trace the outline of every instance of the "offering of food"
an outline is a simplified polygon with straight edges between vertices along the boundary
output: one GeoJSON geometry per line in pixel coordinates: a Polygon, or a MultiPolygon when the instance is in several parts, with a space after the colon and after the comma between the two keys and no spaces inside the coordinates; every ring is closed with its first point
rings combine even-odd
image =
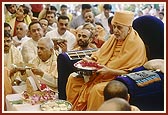
{"type": "Polygon", "coordinates": [[[16,64],[12,64],[11,67],[17,69],[17,71],[22,71],[22,72],[26,70],[26,69],[30,69],[35,66],[32,64],[22,63],[18,63],[16,64]]]}
{"type": "Polygon", "coordinates": [[[67,41],[64,39],[58,39],[57,42],[59,44],[67,41]]]}
{"type": "Polygon", "coordinates": [[[102,68],[103,67],[98,64],[99,63],[93,62],[79,61],[74,64],[74,65],[77,69],[82,70],[86,70],[95,71],[102,68]]]}
{"type": "Polygon", "coordinates": [[[58,44],[65,42],[67,42],[67,40],[60,38],[52,38],[52,40],[58,44]]]}
{"type": "Polygon", "coordinates": [[[40,109],[43,111],[70,111],[72,107],[72,104],[70,102],[63,100],[49,100],[45,102],[44,102],[40,105],[40,109]]]}

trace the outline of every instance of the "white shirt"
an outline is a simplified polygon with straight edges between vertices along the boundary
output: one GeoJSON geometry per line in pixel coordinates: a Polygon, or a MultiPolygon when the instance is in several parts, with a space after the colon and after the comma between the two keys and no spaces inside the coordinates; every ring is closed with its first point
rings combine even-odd
{"type": "Polygon", "coordinates": [[[19,40],[17,36],[14,36],[13,39],[14,42],[20,43],[21,44],[16,47],[16,48],[21,51],[24,43],[30,39],[32,38],[26,36],[24,37],[20,40],[19,40]]]}
{"type": "Polygon", "coordinates": [[[56,23],[52,23],[54,24],[48,26],[47,31],[48,32],[53,30],[57,28],[57,24],[56,23]]]}
{"type": "Polygon", "coordinates": [[[46,37],[49,37],[50,39],[54,38],[58,38],[67,40],[67,51],[69,51],[73,49],[76,43],[76,39],[75,35],[70,32],[71,31],[66,30],[66,32],[62,35],[61,36],[58,32],[58,29],[54,29],[56,30],[53,30],[49,32],[46,33],[46,37]]]}
{"type": "MultiPolygon", "coordinates": [[[[102,24],[106,31],[109,32],[110,30],[109,26],[108,25],[108,18],[105,17],[104,12],[102,12],[102,13],[96,16],[95,18],[99,19],[101,24],[102,24]]],[[[109,17],[113,16],[113,13],[109,13],[109,17]]]]}
{"type": "Polygon", "coordinates": [[[37,56],[37,41],[35,41],[32,39],[29,40],[23,44],[22,50],[21,51],[23,58],[24,62],[27,63],[35,57],[37,56]]]}
{"type": "Polygon", "coordinates": [[[44,73],[44,74],[43,76],[38,78],[40,81],[40,79],[46,83],[49,87],[53,89],[54,87],[54,90],[57,86],[57,80],[58,76],[57,69],[57,56],[55,55],[55,51],[47,61],[43,62],[38,56],[32,60],[29,61],[29,63],[31,63],[35,65],[37,67],[41,69],[44,73]]]}

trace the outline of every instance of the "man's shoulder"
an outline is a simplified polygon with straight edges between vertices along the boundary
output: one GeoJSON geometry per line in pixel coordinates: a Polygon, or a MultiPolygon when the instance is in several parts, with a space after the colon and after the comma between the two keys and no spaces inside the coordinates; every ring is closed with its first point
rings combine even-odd
{"type": "Polygon", "coordinates": [[[33,47],[35,43],[33,42],[35,42],[32,38],[30,39],[25,42],[24,41],[23,47],[28,47],[33,48],[33,47]]]}
{"type": "Polygon", "coordinates": [[[31,39],[30,37],[26,36],[22,38],[23,42],[25,39],[27,41],[31,39]]]}
{"type": "Polygon", "coordinates": [[[48,35],[55,33],[57,33],[57,29],[54,29],[49,31],[45,34],[47,35],[50,34],[48,35]]]}
{"type": "Polygon", "coordinates": [[[57,29],[54,29],[52,30],[48,32],[47,32],[45,36],[47,37],[51,37],[56,36],[58,32],[57,33],[57,29]]]}
{"type": "Polygon", "coordinates": [[[101,13],[97,15],[96,14],[95,18],[100,18],[102,15],[102,13],[101,13]]]}
{"type": "Polygon", "coordinates": [[[83,18],[83,16],[81,15],[77,16],[73,19],[75,21],[83,18]]]}
{"type": "Polygon", "coordinates": [[[113,13],[109,13],[109,17],[114,16],[114,14],[113,13]]]}
{"type": "Polygon", "coordinates": [[[66,36],[71,36],[75,37],[75,35],[71,32],[68,30],[66,30],[66,36]]]}
{"type": "Polygon", "coordinates": [[[12,38],[14,41],[18,41],[18,40],[17,36],[13,36],[12,38]]]}

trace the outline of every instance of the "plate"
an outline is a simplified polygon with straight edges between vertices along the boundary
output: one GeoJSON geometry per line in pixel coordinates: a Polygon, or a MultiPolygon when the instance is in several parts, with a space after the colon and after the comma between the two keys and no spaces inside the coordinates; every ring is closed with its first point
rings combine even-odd
{"type": "Polygon", "coordinates": [[[93,62],[79,61],[74,64],[74,65],[77,69],[84,70],[94,71],[98,70],[102,68],[103,67],[98,64],[99,63],[93,62]]]}
{"type": "Polygon", "coordinates": [[[53,41],[59,43],[57,44],[63,43],[68,41],[66,39],[58,38],[52,38],[53,41]]]}
{"type": "Polygon", "coordinates": [[[65,100],[49,100],[45,102],[40,105],[40,109],[43,111],[70,111],[72,107],[72,104],[69,102],[65,100]]]}
{"type": "Polygon", "coordinates": [[[14,64],[10,65],[14,68],[18,68],[16,69],[20,70],[30,69],[34,66],[32,64],[28,64],[18,63],[19,64],[14,64]]]}

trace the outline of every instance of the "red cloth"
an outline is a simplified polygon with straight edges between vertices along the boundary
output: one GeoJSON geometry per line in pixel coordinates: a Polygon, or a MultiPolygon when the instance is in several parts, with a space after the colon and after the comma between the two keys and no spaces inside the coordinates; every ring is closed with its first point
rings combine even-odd
{"type": "Polygon", "coordinates": [[[40,12],[43,8],[43,4],[31,4],[32,11],[35,12],[40,12]]]}

